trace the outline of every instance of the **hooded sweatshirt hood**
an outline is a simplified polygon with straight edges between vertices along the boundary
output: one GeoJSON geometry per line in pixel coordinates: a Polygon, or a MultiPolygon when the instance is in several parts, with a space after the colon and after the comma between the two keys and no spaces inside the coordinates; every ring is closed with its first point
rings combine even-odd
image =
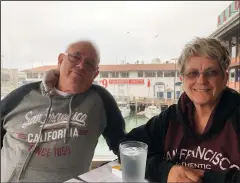
{"type": "MultiPolygon", "coordinates": [[[[240,106],[239,93],[236,92],[236,91],[229,88],[226,88],[223,92],[216,106],[212,112],[208,121],[205,129],[203,134],[199,137],[202,139],[206,139],[216,134],[222,129],[230,115],[240,106]]],[[[179,114],[182,119],[181,121],[185,127],[187,129],[191,128],[192,129],[187,132],[194,131],[194,105],[192,101],[190,99],[185,92],[181,95],[181,96],[178,103],[178,110],[179,114]]],[[[191,134],[194,135],[194,133],[191,134]]]]}
{"type": "Polygon", "coordinates": [[[204,131],[201,135],[197,134],[194,129],[194,104],[185,93],[182,94],[179,100],[176,111],[177,113],[177,118],[174,118],[170,121],[168,130],[166,136],[165,145],[166,159],[174,164],[178,164],[186,166],[191,166],[195,168],[218,170],[223,170],[227,167],[235,166],[240,167],[240,135],[237,130],[240,128],[235,126],[239,124],[240,97],[239,93],[227,87],[223,92],[221,97],[211,114],[204,131]],[[222,161],[225,161],[223,166],[222,161]]]}

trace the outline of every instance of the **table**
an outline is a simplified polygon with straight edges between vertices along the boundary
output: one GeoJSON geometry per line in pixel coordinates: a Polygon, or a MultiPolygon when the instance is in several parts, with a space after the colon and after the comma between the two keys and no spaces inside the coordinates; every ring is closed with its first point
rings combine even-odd
{"type": "Polygon", "coordinates": [[[64,182],[64,183],[77,182],[122,182],[122,179],[119,177],[113,174],[112,173],[112,167],[115,166],[119,165],[120,164],[116,161],[112,161],[102,166],[92,170],[86,173],[79,176],[78,176],[81,180],[76,179],[74,178],[64,182]]]}
{"type": "MultiPolygon", "coordinates": [[[[122,180],[121,178],[117,176],[112,173],[112,167],[114,166],[118,166],[120,165],[117,160],[110,162],[102,166],[92,170],[88,172],[78,176],[80,180],[74,178],[64,182],[64,183],[77,182],[81,183],[86,182],[122,182],[122,180]]],[[[142,181],[148,183],[149,181],[147,180],[142,181]]]]}

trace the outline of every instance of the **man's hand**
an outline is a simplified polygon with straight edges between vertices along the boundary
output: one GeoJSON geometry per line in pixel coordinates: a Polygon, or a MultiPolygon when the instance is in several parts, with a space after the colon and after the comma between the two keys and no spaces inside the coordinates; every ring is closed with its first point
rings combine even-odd
{"type": "Polygon", "coordinates": [[[198,169],[194,169],[182,166],[176,165],[174,165],[170,170],[168,176],[168,181],[166,182],[187,182],[196,183],[201,182],[201,177],[203,176],[204,172],[203,170],[198,169]]]}

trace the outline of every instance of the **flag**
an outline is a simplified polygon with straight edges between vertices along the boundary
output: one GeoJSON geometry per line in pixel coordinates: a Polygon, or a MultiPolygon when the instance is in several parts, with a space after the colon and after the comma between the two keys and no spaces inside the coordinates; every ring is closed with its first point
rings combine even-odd
{"type": "Polygon", "coordinates": [[[150,88],[150,80],[148,79],[147,87],[150,88]]]}

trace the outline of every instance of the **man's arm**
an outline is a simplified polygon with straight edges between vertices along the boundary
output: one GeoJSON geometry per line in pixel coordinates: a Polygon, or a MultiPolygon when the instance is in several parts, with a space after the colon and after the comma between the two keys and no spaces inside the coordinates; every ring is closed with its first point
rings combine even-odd
{"type": "Polygon", "coordinates": [[[0,106],[1,118],[1,149],[3,146],[3,140],[5,133],[6,135],[6,131],[4,128],[4,120],[5,116],[15,108],[22,100],[31,90],[36,88],[39,86],[40,82],[36,82],[34,83],[30,83],[22,86],[14,90],[1,100],[0,106]]]}
{"type": "Polygon", "coordinates": [[[114,153],[115,154],[119,156],[118,152],[119,144],[120,144],[122,139],[124,139],[126,134],[125,131],[125,122],[115,100],[111,94],[105,89],[100,86],[94,85],[93,86],[99,94],[103,102],[105,111],[106,111],[107,125],[102,135],[105,139],[109,147],[114,153]]]}
{"type": "Polygon", "coordinates": [[[168,119],[169,113],[175,111],[171,109],[175,108],[175,106],[171,106],[171,107],[164,111],[159,115],[154,117],[147,122],[147,123],[132,130],[127,135],[125,140],[135,140],[143,142],[147,144],[148,144],[148,154],[146,168],[146,176],[145,176],[149,181],[158,182],[167,182],[168,174],[173,164],[169,163],[164,160],[164,145],[165,137],[167,132],[168,124],[168,119]]]}

